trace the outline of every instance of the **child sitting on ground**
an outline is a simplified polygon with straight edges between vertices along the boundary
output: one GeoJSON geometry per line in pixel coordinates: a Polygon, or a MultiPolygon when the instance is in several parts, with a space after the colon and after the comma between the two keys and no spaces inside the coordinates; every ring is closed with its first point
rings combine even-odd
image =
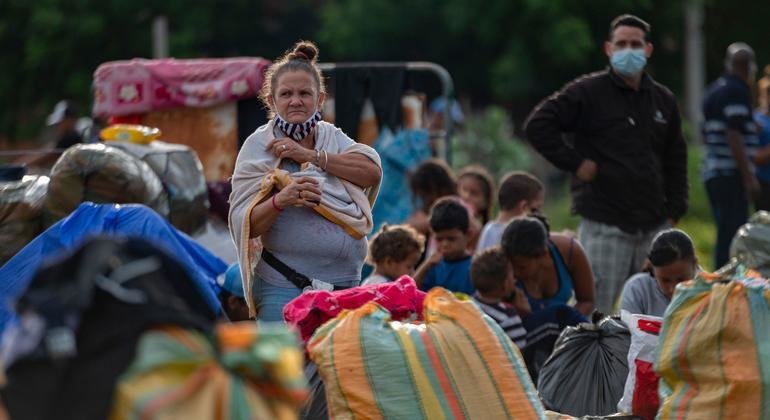
{"type": "Polygon", "coordinates": [[[668,229],[657,234],[653,240],[649,250],[645,271],[632,276],[626,283],[621,294],[621,308],[635,314],[642,314],[662,317],[673,296],[677,284],[694,278],[696,274],[700,271],[692,240],[687,233],[678,229],[668,229]]]}
{"type": "Polygon", "coordinates": [[[469,214],[466,208],[457,198],[446,197],[437,201],[431,209],[429,221],[431,232],[435,240],[437,249],[419,268],[415,275],[415,280],[419,288],[426,291],[436,286],[440,286],[454,292],[461,292],[472,296],[474,289],[470,279],[470,267],[471,257],[467,249],[469,238],[469,227],[470,221],[469,214]]]}
{"type": "Polygon", "coordinates": [[[362,285],[380,284],[395,280],[404,275],[411,275],[424,249],[425,237],[413,228],[407,225],[384,225],[381,229],[369,242],[369,252],[368,263],[374,266],[373,273],[363,281],[362,285]]]}
{"type": "Polygon", "coordinates": [[[499,247],[493,247],[483,251],[474,257],[471,264],[470,275],[472,284],[476,291],[472,298],[482,311],[492,318],[504,331],[521,350],[526,346],[526,337],[527,333],[520,318],[513,306],[502,301],[516,292],[516,288],[513,270],[506,256],[499,247]]]}
{"type": "Polygon", "coordinates": [[[515,218],[539,213],[544,203],[544,186],[534,175],[520,171],[515,171],[506,175],[503,179],[498,190],[498,201],[500,210],[496,219],[487,223],[483,228],[478,241],[477,251],[481,251],[487,248],[500,244],[503,232],[508,224],[515,218]]]}

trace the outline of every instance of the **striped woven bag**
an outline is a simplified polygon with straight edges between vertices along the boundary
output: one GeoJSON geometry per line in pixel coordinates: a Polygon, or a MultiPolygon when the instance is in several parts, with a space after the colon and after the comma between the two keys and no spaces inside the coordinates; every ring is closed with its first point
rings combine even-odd
{"type": "Polygon", "coordinates": [[[658,412],[658,419],[770,419],[770,283],[751,271],[740,269],[727,278],[708,274],[699,276],[694,280],[678,285],[673,299],[664,316],[661,338],[655,369],[661,377],[660,387],[661,406],[658,412]]]}
{"type": "Polygon", "coordinates": [[[259,328],[252,322],[219,325],[215,333],[216,343],[208,336],[194,330],[169,327],[148,331],[140,339],[135,360],[119,380],[114,397],[110,420],[146,419],[151,420],[194,419],[230,420],[274,419],[283,420],[296,419],[300,406],[307,396],[306,382],[302,370],[303,358],[296,335],[281,326],[264,326],[259,328]]]}
{"type": "Polygon", "coordinates": [[[372,301],[355,310],[345,311],[319,328],[308,343],[309,354],[317,365],[326,386],[327,400],[331,418],[400,419],[543,419],[544,412],[519,351],[494,321],[485,315],[470,301],[461,301],[445,289],[435,287],[427,294],[424,304],[424,323],[413,324],[391,321],[387,310],[372,301]]]}

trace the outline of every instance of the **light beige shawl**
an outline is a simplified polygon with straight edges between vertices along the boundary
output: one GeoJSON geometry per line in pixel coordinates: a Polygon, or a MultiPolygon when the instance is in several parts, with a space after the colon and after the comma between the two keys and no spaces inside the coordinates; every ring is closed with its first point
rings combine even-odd
{"type": "MultiPolygon", "coordinates": [[[[274,121],[270,120],[248,137],[238,155],[232,181],[232,192],[230,196],[229,229],[238,252],[244,290],[251,317],[256,315],[256,308],[251,292],[252,274],[261,256],[262,245],[259,237],[250,237],[250,215],[253,208],[270,196],[274,188],[281,189],[292,183],[294,178],[305,176],[316,178],[321,182],[322,192],[321,204],[314,208],[320,215],[344,228],[353,238],[360,239],[372,231],[372,210],[380,185],[365,190],[350,182],[341,179],[324,171],[310,163],[303,164],[300,171],[292,174],[278,168],[280,161],[265,147],[274,137],[274,121]]],[[[358,153],[368,157],[382,170],[380,158],[376,151],[368,146],[353,142],[342,131],[331,124],[321,121],[316,128],[316,150],[324,150],[329,154],[358,153]]]]}

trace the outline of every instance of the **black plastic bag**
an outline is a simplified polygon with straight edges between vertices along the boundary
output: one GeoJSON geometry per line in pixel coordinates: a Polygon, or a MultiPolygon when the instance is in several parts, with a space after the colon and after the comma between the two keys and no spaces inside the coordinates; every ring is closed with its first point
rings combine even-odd
{"type": "Polygon", "coordinates": [[[605,416],[616,412],[616,407],[623,394],[624,386],[628,373],[627,356],[630,344],[630,333],[626,326],[619,320],[607,317],[594,324],[581,324],[576,327],[569,327],[564,330],[557,341],[553,352],[540,371],[538,386],[540,397],[547,409],[574,416],[605,416]]]}
{"type": "Polygon", "coordinates": [[[566,305],[553,305],[523,318],[523,324],[527,332],[527,346],[521,351],[534,384],[538,382],[540,370],[552,353],[558,339],[565,328],[588,322],[586,318],[573,307],[566,305]]]}

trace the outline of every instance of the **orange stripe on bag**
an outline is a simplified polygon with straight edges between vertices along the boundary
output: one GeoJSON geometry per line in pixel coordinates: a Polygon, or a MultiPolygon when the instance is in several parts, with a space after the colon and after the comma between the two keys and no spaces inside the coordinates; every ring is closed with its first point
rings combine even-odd
{"type": "Polygon", "coordinates": [[[464,419],[465,417],[463,412],[460,406],[459,399],[452,386],[449,379],[444,372],[444,368],[440,360],[435,347],[427,332],[420,334],[429,359],[433,367],[436,376],[442,389],[441,390],[450,406],[453,415],[458,419],[464,419]]]}
{"type": "MultiPolygon", "coordinates": [[[[491,340],[492,334],[487,324],[479,317],[462,316],[456,321],[461,325],[470,336],[472,341],[480,345],[487,346],[486,350],[479,351],[479,356],[488,355],[483,361],[487,366],[495,382],[496,388],[507,393],[511,393],[519,395],[526,395],[526,391],[523,387],[521,382],[515,377],[495,368],[497,366],[508,364],[508,357],[504,350],[501,346],[499,341],[491,340]]],[[[506,398],[502,398],[502,401],[506,406],[508,413],[515,418],[536,418],[537,416],[532,406],[528,404],[514,404],[506,398]]]]}
{"type": "Polygon", "coordinates": [[[359,310],[350,312],[346,318],[338,325],[335,335],[342,336],[348,338],[334,343],[334,360],[345,360],[344,364],[336,362],[334,363],[338,378],[345,378],[344,382],[340,380],[339,387],[344,394],[348,406],[353,412],[361,414],[365,419],[377,419],[381,418],[372,389],[367,377],[365,364],[360,343],[360,321],[362,317],[369,314],[377,308],[377,304],[369,302],[359,310]]]}
{"type": "MultiPolygon", "coordinates": [[[[515,404],[516,401],[510,401],[505,395],[526,395],[526,392],[518,378],[506,371],[495,368],[510,364],[508,356],[498,340],[494,339],[494,334],[475,308],[472,303],[468,302],[459,305],[441,297],[441,295],[449,292],[439,288],[433,288],[426,298],[426,302],[430,302],[430,310],[436,313],[441,313],[443,318],[448,318],[462,328],[468,336],[470,342],[475,344],[478,350],[477,355],[484,366],[479,369],[486,369],[494,382],[494,387],[502,394],[498,394],[498,402],[504,405],[507,412],[515,418],[537,418],[537,414],[531,404],[515,404]]],[[[429,322],[440,322],[439,319],[433,319],[429,322]]]]}
{"type": "Polygon", "coordinates": [[[754,384],[762,383],[756,345],[735,346],[729,343],[756,343],[752,323],[745,319],[745,314],[751,313],[743,284],[736,283],[726,300],[725,309],[726,318],[722,332],[721,361],[726,378],[744,378],[745,381],[732,383],[723,399],[723,418],[742,418],[746,412],[758,413],[761,411],[762,393],[755,389],[754,384]]]}
{"type": "MultiPolygon", "coordinates": [[[[688,365],[686,354],[686,349],[688,342],[689,335],[696,320],[709,304],[705,301],[704,302],[702,302],[688,321],[681,339],[678,351],[678,355],[679,367],[682,373],[682,376],[686,378],[692,383],[696,383],[695,379],[688,365]]],[[[689,400],[693,398],[698,391],[693,387],[688,390],[682,398],[682,402],[679,406],[680,410],[676,414],[676,418],[679,420],[684,419],[687,412],[686,408],[688,405],[689,400]]]]}

